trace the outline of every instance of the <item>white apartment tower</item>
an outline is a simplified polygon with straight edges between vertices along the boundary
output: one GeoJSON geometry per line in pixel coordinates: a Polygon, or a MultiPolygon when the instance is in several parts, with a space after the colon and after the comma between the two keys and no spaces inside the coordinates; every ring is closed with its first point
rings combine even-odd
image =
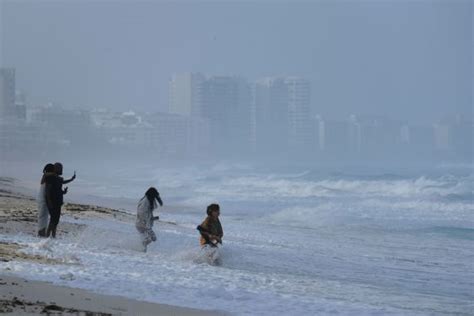
{"type": "Polygon", "coordinates": [[[201,116],[202,89],[205,78],[201,73],[184,73],[182,74],[174,74],[169,81],[169,113],[188,116],[201,116]]]}

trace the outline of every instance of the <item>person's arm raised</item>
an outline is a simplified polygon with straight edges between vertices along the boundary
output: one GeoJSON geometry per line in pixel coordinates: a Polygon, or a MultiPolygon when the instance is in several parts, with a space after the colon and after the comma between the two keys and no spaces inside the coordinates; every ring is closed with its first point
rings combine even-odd
{"type": "Polygon", "coordinates": [[[63,184],[66,184],[72,182],[76,177],[76,172],[75,170],[73,175],[70,179],[66,180],[63,180],[63,184]]]}

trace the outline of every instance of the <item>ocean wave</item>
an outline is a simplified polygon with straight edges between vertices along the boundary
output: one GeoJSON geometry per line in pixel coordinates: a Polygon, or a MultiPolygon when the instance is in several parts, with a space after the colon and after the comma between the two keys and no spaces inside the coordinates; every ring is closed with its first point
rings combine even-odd
{"type": "Polygon", "coordinates": [[[336,179],[305,180],[282,178],[267,176],[242,176],[216,179],[210,182],[204,182],[196,185],[195,192],[201,194],[241,200],[250,199],[295,199],[354,196],[373,197],[373,196],[386,197],[413,198],[452,197],[465,197],[468,201],[473,192],[471,178],[461,178],[453,179],[449,177],[431,178],[424,176],[412,179],[394,180],[358,180],[336,179]]]}
{"type": "Polygon", "coordinates": [[[394,173],[385,173],[378,175],[357,176],[340,174],[326,175],[307,170],[293,173],[260,173],[252,169],[231,170],[226,167],[220,167],[215,170],[203,170],[191,167],[182,169],[154,168],[149,177],[140,176],[140,172],[150,169],[147,167],[140,171],[130,174],[119,173],[122,178],[111,185],[95,183],[95,195],[125,197],[139,199],[147,187],[152,185],[158,187],[166,205],[174,204],[184,206],[190,211],[202,212],[208,204],[216,202],[221,204],[226,215],[258,217],[279,224],[288,223],[295,226],[308,227],[354,223],[366,225],[400,226],[407,225],[427,226],[431,225],[446,226],[469,225],[473,223],[474,209],[472,201],[474,196],[473,183],[474,178],[472,174],[462,176],[450,174],[438,176],[427,175],[414,177],[400,176],[394,173]]]}
{"type": "Polygon", "coordinates": [[[392,229],[440,226],[449,226],[465,228],[474,227],[474,206],[469,203],[431,201],[427,200],[405,200],[372,198],[368,199],[363,199],[328,200],[312,205],[287,207],[265,215],[260,220],[277,225],[287,225],[296,227],[315,228],[326,226],[356,225],[388,228],[392,229]]]}
{"type": "Polygon", "coordinates": [[[462,239],[474,241],[474,227],[463,227],[441,226],[434,226],[436,227],[429,228],[423,231],[423,233],[429,233],[440,234],[446,237],[458,239],[462,239]]]}

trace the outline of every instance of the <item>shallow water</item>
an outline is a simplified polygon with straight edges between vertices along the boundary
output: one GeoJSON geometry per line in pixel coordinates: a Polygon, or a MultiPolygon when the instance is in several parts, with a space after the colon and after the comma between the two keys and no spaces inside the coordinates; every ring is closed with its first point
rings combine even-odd
{"type": "MultiPolygon", "coordinates": [[[[205,171],[196,168],[180,169],[156,169],[151,177],[145,177],[150,166],[144,166],[142,170],[117,170],[109,178],[106,173],[99,178],[85,174],[75,185],[76,193],[138,200],[149,185],[157,186],[166,206],[158,210],[162,222],[155,226],[159,241],[151,245],[147,254],[138,252],[138,239],[133,224],[99,220],[86,221],[88,228],[78,237],[65,237],[46,241],[23,235],[11,237],[0,235],[2,239],[11,239],[28,245],[27,251],[64,259],[72,264],[46,266],[23,262],[1,263],[1,269],[27,277],[96,290],[102,293],[114,294],[163,303],[209,309],[218,309],[241,315],[311,314],[324,313],[347,314],[408,314],[412,315],[455,314],[472,314],[474,306],[474,238],[473,173],[468,169],[463,171],[444,168],[430,171],[369,173],[364,171],[328,173],[309,170],[286,172],[257,171],[251,168],[218,166],[205,171]],[[203,219],[205,207],[214,201],[221,204],[221,219],[225,232],[221,266],[213,266],[195,261],[199,254],[197,226],[203,219]],[[60,275],[73,274],[73,280],[62,280],[60,275]]],[[[64,221],[78,222],[65,216],[64,221]]]]}

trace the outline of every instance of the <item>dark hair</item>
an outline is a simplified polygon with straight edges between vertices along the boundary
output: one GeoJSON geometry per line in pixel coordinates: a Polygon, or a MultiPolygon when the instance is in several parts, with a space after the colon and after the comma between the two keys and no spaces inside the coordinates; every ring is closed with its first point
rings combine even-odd
{"type": "Polygon", "coordinates": [[[54,165],[50,163],[46,164],[43,170],[43,173],[52,172],[54,172],[54,165]]]}
{"type": "Polygon", "coordinates": [[[152,206],[155,198],[162,207],[163,203],[160,197],[159,193],[156,188],[152,187],[151,187],[146,191],[145,195],[149,201],[152,206]]]}
{"type": "Polygon", "coordinates": [[[63,169],[63,165],[61,163],[57,162],[55,163],[54,164],[54,170],[55,168],[54,173],[55,171],[58,175],[62,175],[63,169]]]}
{"type": "Polygon", "coordinates": [[[208,205],[207,210],[207,215],[209,215],[212,213],[210,212],[216,211],[220,211],[220,207],[219,204],[217,204],[213,203],[213,204],[208,205]]]}

